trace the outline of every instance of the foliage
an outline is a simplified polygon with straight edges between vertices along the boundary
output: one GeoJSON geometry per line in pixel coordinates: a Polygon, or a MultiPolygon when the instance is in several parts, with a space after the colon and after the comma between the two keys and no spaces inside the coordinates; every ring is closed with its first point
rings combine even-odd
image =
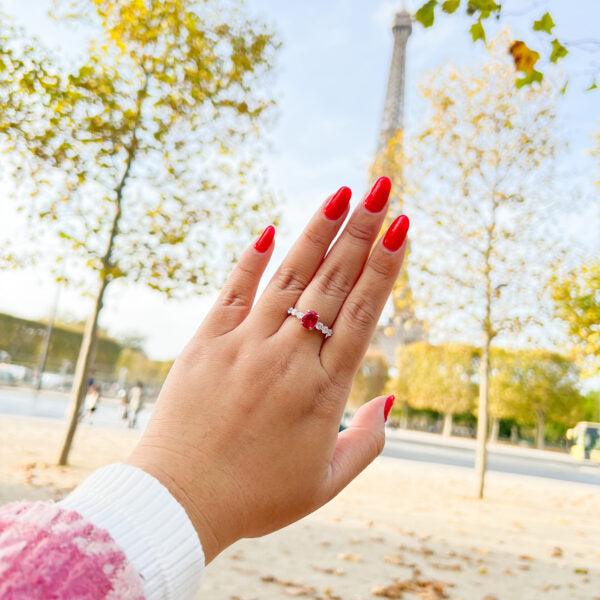
{"type": "MultiPolygon", "coordinates": [[[[504,17],[504,8],[501,0],[431,0],[426,0],[415,13],[415,19],[427,28],[433,26],[438,16],[442,14],[450,15],[459,13],[459,8],[463,8],[471,24],[469,30],[473,42],[481,41],[486,44],[486,21],[492,18],[498,21],[504,17]]],[[[551,13],[546,11],[531,23],[531,30],[542,35],[538,37],[539,46],[550,63],[556,63],[567,55],[569,51],[567,47],[554,33],[556,25],[551,13]]],[[[506,46],[513,58],[515,69],[523,75],[516,82],[518,87],[542,81],[543,73],[535,68],[541,53],[529,47],[527,43],[521,40],[516,40],[506,46]]],[[[589,89],[595,89],[597,85],[593,82],[589,89]]]]}
{"type": "Polygon", "coordinates": [[[262,226],[271,218],[273,203],[253,160],[256,136],[271,101],[263,79],[271,65],[275,45],[271,34],[261,25],[248,20],[238,11],[212,1],[171,0],[125,1],[94,0],[69,6],[72,14],[78,6],[95,19],[97,35],[83,60],[68,69],[36,42],[23,39],[5,20],[0,27],[0,144],[19,190],[16,205],[29,214],[31,234],[37,239],[52,239],[73,262],[66,274],[72,278],[86,268],[111,281],[122,277],[171,295],[201,291],[217,283],[236,253],[228,241],[262,226]]]}
{"type": "MultiPolygon", "coordinates": [[[[42,322],[19,318],[11,315],[0,313],[0,349],[10,354],[12,362],[32,367],[36,366],[42,351],[46,328],[46,324],[42,322]]],[[[48,370],[57,372],[66,367],[68,372],[72,372],[82,340],[82,326],[66,325],[57,325],[52,332],[47,363],[48,370]]],[[[105,336],[101,335],[97,341],[93,369],[108,374],[113,374],[123,348],[118,342],[105,336]]]]}
{"type": "Polygon", "coordinates": [[[398,376],[391,385],[392,392],[396,394],[398,401],[416,409],[428,409],[447,414],[459,414],[473,411],[476,399],[477,389],[475,378],[477,366],[477,350],[471,346],[455,344],[431,345],[425,342],[419,342],[398,348],[398,376]]]}
{"type": "Polygon", "coordinates": [[[127,369],[127,378],[129,382],[140,380],[145,384],[156,384],[161,385],[166,377],[172,365],[172,361],[156,361],[148,359],[143,352],[135,348],[126,347],[121,352],[115,365],[115,374],[118,374],[121,369],[127,369]]]}
{"type": "Polygon", "coordinates": [[[354,379],[348,401],[348,405],[352,407],[358,407],[368,401],[382,393],[388,377],[388,366],[383,354],[375,350],[371,349],[366,354],[354,379]]]}
{"type": "Polygon", "coordinates": [[[598,373],[598,364],[600,360],[600,262],[594,262],[571,271],[562,279],[553,278],[553,298],[557,315],[561,319],[567,324],[569,334],[575,343],[577,351],[583,361],[588,363],[593,370],[592,375],[598,373]]]}
{"type": "Polygon", "coordinates": [[[490,390],[490,412],[498,418],[512,418],[524,425],[534,425],[542,418],[566,426],[572,426],[585,416],[585,401],[578,389],[579,371],[572,360],[559,354],[543,350],[495,350],[492,354],[492,370],[490,390]]]}
{"type": "Polygon", "coordinates": [[[429,113],[414,144],[411,177],[415,187],[415,205],[411,207],[415,225],[414,243],[411,250],[411,281],[421,312],[429,321],[434,339],[449,336],[472,340],[477,345],[490,343],[503,332],[533,334],[536,325],[543,326],[547,300],[543,286],[551,269],[552,260],[560,256],[560,244],[554,239],[551,228],[553,211],[558,209],[552,190],[556,173],[555,157],[559,143],[554,134],[555,102],[559,92],[546,81],[540,88],[513,89],[511,66],[498,51],[504,44],[506,36],[491,44],[491,60],[480,67],[456,69],[447,67],[429,77],[421,88],[429,107],[429,113]]]}

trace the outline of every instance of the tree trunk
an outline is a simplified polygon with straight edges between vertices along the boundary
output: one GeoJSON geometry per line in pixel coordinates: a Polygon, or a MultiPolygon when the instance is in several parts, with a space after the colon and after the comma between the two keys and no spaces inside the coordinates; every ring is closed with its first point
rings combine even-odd
{"type": "Polygon", "coordinates": [[[485,484],[485,476],[487,464],[487,447],[488,409],[489,361],[489,355],[490,341],[488,336],[482,352],[480,366],[479,393],[476,452],[475,462],[476,484],[476,494],[479,499],[483,499],[485,484]]]}
{"type": "Polygon", "coordinates": [[[536,417],[536,448],[541,449],[545,449],[545,415],[541,412],[537,412],[536,417]]]}
{"type": "Polygon", "coordinates": [[[499,435],[499,430],[500,422],[498,418],[493,418],[492,420],[489,441],[495,443],[498,441],[499,435]]]}
{"type": "Polygon", "coordinates": [[[445,413],[444,416],[443,427],[442,432],[442,436],[446,437],[450,437],[452,435],[453,417],[452,413],[445,413]]]}
{"type": "Polygon", "coordinates": [[[510,439],[511,443],[517,445],[519,442],[519,433],[518,426],[514,423],[511,427],[510,439]]]}
{"type": "Polygon", "coordinates": [[[66,465],[76,428],[78,423],[79,411],[87,390],[87,379],[95,347],[96,340],[98,319],[102,308],[105,291],[111,280],[112,258],[114,243],[119,231],[119,225],[122,213],[122,203],[123,191],[131,169],[136,149],[136,140],[134,136],[127,158],[124,173],[115,190],[115,211],[106,250],[101,260],[102,268],[100,273],[99,288],[95,297],[94,308],[86,323],[81,347],[77,362],[71,394],[67,429],[62,444],[58,461],[58,465],[66,465]]]}
{"type": "Polygon", "coordinates": [[[77,362],[71,393],[67,427],[58,459],[58,465],[66,465],[79,418],[79,412],[87,391],[87,380],[97,334],[98,318],[102,308],[103,300],[108,281],[107,277],[103,274],[95,300],[93,310],[88,319],[85,326],[82,343],[77,362]]]}

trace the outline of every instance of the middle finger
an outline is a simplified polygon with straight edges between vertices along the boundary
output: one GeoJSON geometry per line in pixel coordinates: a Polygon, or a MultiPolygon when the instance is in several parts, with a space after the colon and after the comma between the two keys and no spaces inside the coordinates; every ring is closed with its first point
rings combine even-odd
{"type": "MultiPolygon", "coordinates": [[[[302,311],[314,310],[318,313],[320,321],[330,328],[344,302],[357,280],[362,270],[385,217],[391,185],[390,178],[380,177],[362,202],[356,209],[339,238],[327,255],[309,284],[296,302],[296,308],[302,311]]],[[[310,332],[303,331],[296,319],[287,319],[282,329],[295,330],[297,335],[305,335],[310,332]]],[[[322,342],[322,336],[310,331],[313,345],[319,347],[322,342]]]]}

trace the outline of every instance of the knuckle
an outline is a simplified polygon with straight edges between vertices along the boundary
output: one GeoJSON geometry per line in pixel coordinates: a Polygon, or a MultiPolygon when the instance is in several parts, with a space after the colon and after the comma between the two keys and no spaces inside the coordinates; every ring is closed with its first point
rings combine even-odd
{"type": "Polygon", "coordinates": [[[329,238],[315,227],[308,227],[304,232],[304,237],[310,244],[316,248],[320,249],[328,245],[329,241],[329,238]]]}
{"type": "Polygon", "coordinates": [[[371,224],[366,223],[356,220],[348,224],[347,232],[351,240],[353,240],[360,245],[371,244],[373,239],[373,229],[371,224]]]}
{"type": "Polygon", "coordinates": [[[345,299],[352,287],[352,282],[349,277],[339,265],[335,265],[325,270],[317,276],[316,284],[318,293],[337,299],[345,299]]]}
{"type": "Polygon", "coordinates": [[[249,298],[246,294],[242,292],[238,289],[231,287],[224,289],[221,295],[221,305],[225,307],[230,307],[249,308],[250,304],[249,298]]]}
{"type": "Polygon", "coordinates": [[[279,290],[285,292],[289,292],[300,293],[307,287],[307,280],[305,276],[296,270],[283,266],[279,271],[276,279],[276,283],[279,290]]]}
{"type": "Polygon", "coordinates": [[[376,431],[371,431],[368,444],[369,446],[369,454],[373,459],[380,455],[383,451],[385,443],[385,433],[381,430],[376,431]]]}
{"type": "Polygon", "coordinates": [[[393,278],[395,276],[396,266],[392,256],[390,255],[377,254],[375,258],[369,261],[369,265],[368,267],[374,274],[380,278],[387,279],[393,278]]]}
{"type": "Polygon", "coordinates": [[[347,390],[334,378],[326,376],[320,384],[314,397],[312,408],[313,414],[319,418],[330,419],[339,414],[339,400],[347,395],[347,390]]]}
{"type": "Polygon", "coordinates": [[[362,296],[362,297],[348,301],[346,307],[346,320],[350,327],[361,332],[370,329],[375,321],[377,320],[378,316],[370,300],[366,297],[362,296]]]}

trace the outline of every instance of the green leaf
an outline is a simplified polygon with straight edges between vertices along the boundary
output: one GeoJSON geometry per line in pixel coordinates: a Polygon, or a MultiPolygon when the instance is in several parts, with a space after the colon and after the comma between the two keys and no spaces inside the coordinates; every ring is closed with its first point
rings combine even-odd
{"type": "Polygon", "coordinates": [[[502,7],[494,1],[496,0],[469,0],[467,7],[467,14],[472,15],[479,13],[479,19],[486,19],[494,12],[498,13],[502,7]]]}
{"type": "Polygon", "coordinates": [[[561,95],[565,95],[567,91],[569,83],[568,81],[561,87],[560,92],[561,95]]]}
{"type": "Polygon", "coordinates": [[[555,24],[550,13],[546,12],[540,19],[534,22],[533,27],[534,31],[542,31],[548,34],[551,34],[552,30],[555,26],[555,24]]]}
{"type": "Polygon", "coordinates": [[[438,0],[430,0],[422,5],[420,9],[415,13],[415,19],[421,23],[425,28],[430,27],[433,25],[435,18],[435,9],[438,3],[438,0]]]}
{"type": "Polygon", "coordinates": [[[592,91],[598,89],[599,86],[598,85],[596,81],[593,81],[591,85],[585,90],[588,91],[592,91]]]}
{"type": "Polygon", "coordinates": [[[559,39],[554,39],[552,42],[552,50],[550,60],[552,63],[556,63],[560,59],[565,57],[569,53],[566,47],[560,43],[559,39]]]}
{"type": "Polygon", "coordinates": [[[472,39],[475,43],[478,40],[482,40],[485,44],[486,38],[485,30],[483,26],[480,18],[478,21],[471,26],[470,31],[472,39]]]}
{"type": "Polygon", "coordinates": [[[461,2],[461,0],[446,0],[442,5],[442,10],[447,13],[450,14],[454,13],[459,7],[461,2]]]}
{"type": "Polygon", "coordinates": [[[537,70],[533,69],[531,72],[522,78],[516,80],[516,87],[521,88],[527,85],[530,85],[536,82],[540,83],[543,79],[543,74],[537,70]]]}

